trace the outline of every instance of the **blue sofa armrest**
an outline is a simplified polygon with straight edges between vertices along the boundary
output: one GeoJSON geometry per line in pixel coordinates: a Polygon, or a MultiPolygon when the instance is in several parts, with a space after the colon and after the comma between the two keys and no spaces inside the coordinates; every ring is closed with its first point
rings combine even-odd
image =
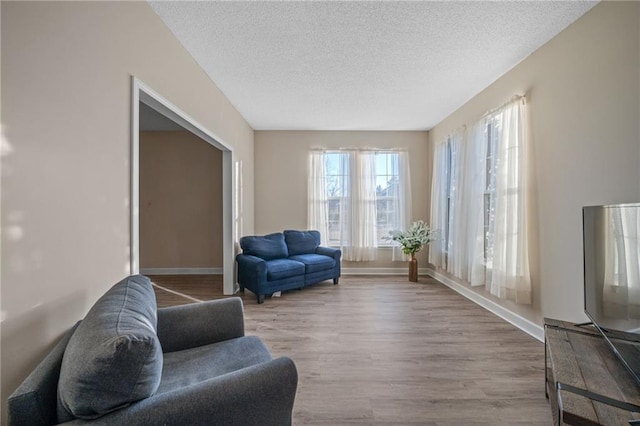
{"type": "Polygon", "coordinates": [[[323,246],[318,246],[316,249],[316,254],[323,255],[331,257],[335,260],[335,266],[333,270],[333,283],[338,284],[341,273],[341,250],[323,246]]]}
{"type": "Polygon", "coordinates": [[[171,352],[205,345],[221,341],[244,336],[244,326],[243,305],[240,298],[235,298],[222,299],[163,308],[157,310],[158,318],[157,333],[163,352],[171,352]]]}
{"type": "Polygon", "coordinates": [[[238,282],[242,285],[253,282],[257,284],[266,281],[267,273],[266,261],[265,260],[255,256],[243,254],[239,254],[235,257],[238,264],[238,282]]]}
{"type": "Polygon", "coordinates": [[[209,425],[213,424],[230,425],[290,425],[298,378],[295,364],[288,358],[282,357],[213,378],[173,391],[158,394],[89,422],[77,420],[64,424],[73,425],[113,425],[118,424],[135,425],[209,425]]]}
{"type": "Polygon", "coordinates": [[[323,246],[319,246],[316,250],[316,254],[318,254],[328,256],[333,258],[337,261],[335,262],[340,262],[341,254],[341,250],[323,246]]]}

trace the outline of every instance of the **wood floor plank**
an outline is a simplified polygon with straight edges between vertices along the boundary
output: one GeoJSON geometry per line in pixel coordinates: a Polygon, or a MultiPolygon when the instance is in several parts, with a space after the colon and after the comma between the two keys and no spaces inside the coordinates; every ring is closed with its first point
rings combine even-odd
{"type": "MultiPolygon", "coordinates": [[[[264,304],[257,305],[254,294],[240,295],[244,303],[246,334],[260,336],[275,356],[287,356],[293,359],[299,371],[299,383],[294,410],[293,422],[299,425],[552,425],[551,411],[544,395],[544,345],[526,334],[431,278],[421,277],[418,283],[410,283],[405,276],[343,276],[336,287],[329,281],[306,288],[282,293],[281,297],[267,298],[264,304]]],[[[163,288],[187,295],[189,299],[156,287],[158,306],[167,306],[223,297],[221,276],[153,276],[152,280],[163,288]]]]}

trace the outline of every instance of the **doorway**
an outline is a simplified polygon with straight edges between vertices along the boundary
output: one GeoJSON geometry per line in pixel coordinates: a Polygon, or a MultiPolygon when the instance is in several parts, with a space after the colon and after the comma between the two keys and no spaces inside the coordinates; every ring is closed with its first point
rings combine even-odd
{"type": "Polygon", "coordinates": [[[178,128],[186,130],[205,142],[221,151],[221,174],[222,186],[221,190],[222,210],[222,258],[223,292],[227,296],[235,293],[234,274],[233,212],[233,178],[232,174],[233,152],[223,141],[196,122],[181,110],[134,77],[132,81],[132,142],[131,163],[132,167],[131,190],[131,237],[130,270],[132,274],[140,273],[140,219],[141,215],[140,200],[140,127],[141,105],[144,114],[150,110],[173,123],[178,128]]]}

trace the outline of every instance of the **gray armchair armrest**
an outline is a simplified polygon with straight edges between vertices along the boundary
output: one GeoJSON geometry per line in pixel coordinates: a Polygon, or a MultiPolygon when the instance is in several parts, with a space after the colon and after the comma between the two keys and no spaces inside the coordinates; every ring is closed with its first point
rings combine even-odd
{"type": "Polygon", "coordinates": [[[56,407],[56,397],[61,366],[64,352],[68,343],[80,322],[79,320],[70,330],[66,332],[52,350],[9,397],[7,403],[8,423],[13,425],[57,424],[56,407]]]}
{"type": "Polygon", "coordinates": [[[158,394],[90,422],[74,420],[65,425],[113,425],[117,424],[154,426],[159,425],[234,425],[259,426],[272,425],[276,426],[290,425],[298,378],[295,365],[289,358],[284,357],[259,364],[173,391],[158,394]]]}
{"type": "Polygon", "coordinates": [[[244,327],[243,306],[240,298],[235,298],[222,299],[157,309],[158,319],[157,334],[164,352],[171,352],[200,346],[234,338],[244,336],[244,327]]]}

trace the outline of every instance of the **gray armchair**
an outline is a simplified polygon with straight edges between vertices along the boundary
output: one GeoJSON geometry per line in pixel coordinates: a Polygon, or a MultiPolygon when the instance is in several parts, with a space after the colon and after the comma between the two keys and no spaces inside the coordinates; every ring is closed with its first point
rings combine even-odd
{"type": "MultiPolygon", "coordinates": [[[[285,425],[290,424],[297,383],[297,373],[294,363],[286,357],[274,359],[258,337],[244,335],[243,305],[240,299],[235,298],[157,309],[157,336],[161,349],[160,361],[152,353],[152,343],[144,346],[145,361],[137,364],[140,357],[119,366],[120,359],[110,359],[106,373],[103,364],[89,368],[82,367],[93,362],[80,360],[96,352],[92,347],[100,345],[101,330],[96,331],[95,323],[110,323],[104,317],[104,310],[113,310],[114,288],[119,304],[123,293],[130,300],[132,292],[118,289],[127,280],[126,286],[147,286],[147,277],[135,276],[126,279],[112,288],[103,298],[112,293],[110,303],[102,303],[102,312],[94,306],[85,319],[68,332],[8,400],[9,425],[89,424],[102,425],[285,425]],[[131,385],[135,392],[124,392],[128,397],[151,383],[150,395],[136,397],[135,401],[121,401],[117,392],[127,388],[127,383],[114,385],[113,381],[128,380],[133,375],[137,381],[131,385]],[[88,382],[92,387],[108,386],[93,395],[86,395],[95,389],[82,389],[88,382]],[[98,322],[90,324],[93,316],[102,314],[98,322]],[[74,374],[83,376],[75,382],[74,374]],[[92,374],[98,374],[92,385],[92,374]]],[[[116,312],[118,332],[128,334],[125,357],[136,351],[135,345],[145,339],[138,333],[132,341],[130,327],[123,323],[123,312],[116,312]]],[[[139,306],[134,306],[134,319],[140,324],[139,306]]],[[[147,289],[141,299],[149,298],[151,293],[147,289]]]]}

